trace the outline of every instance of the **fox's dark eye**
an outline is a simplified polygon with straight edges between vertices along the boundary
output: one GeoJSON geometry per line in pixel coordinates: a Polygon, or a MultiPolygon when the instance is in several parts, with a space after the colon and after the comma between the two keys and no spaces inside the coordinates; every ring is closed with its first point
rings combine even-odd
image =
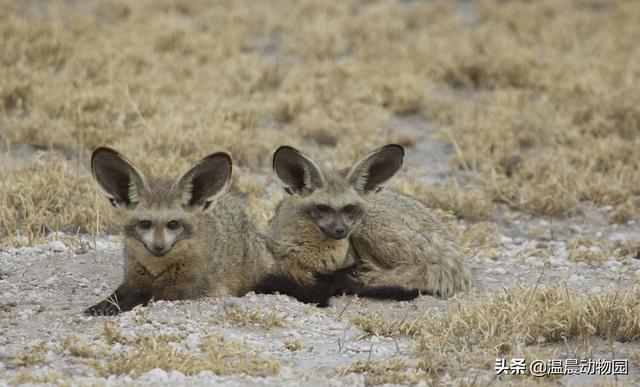
{"type": "Polygon", "coordinates": [[[152,222],[148,220],[142,220],[137,222],[137,226],[141,229],[146,230],[146,229],[150,229],[152,225],[152,222]]]}
{"type": "Polygon", "coordinates": [[[315,205],[315,210],[321,213],[326,213],[330,211],[330,207],[326,205],[322,204],[315,205]]]}
{"type": "Polygon", "coordinates": [[[174,220],[171,221],[167,223],[167,228],[174,230],[179,228],[180,224],[178,221],[174,220]]]}
{"type": "Polygon", "coordinates": [[[354,214],[356,211],[356,206],[354,205],[346,205],[342,210],[344,214],[350,215],[354,214]]]}

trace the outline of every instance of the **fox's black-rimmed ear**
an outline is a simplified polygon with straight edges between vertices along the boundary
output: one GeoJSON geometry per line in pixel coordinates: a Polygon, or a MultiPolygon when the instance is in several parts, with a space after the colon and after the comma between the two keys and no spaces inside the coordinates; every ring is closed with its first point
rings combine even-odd
{"type": "Polygon", "coordinates": [[[350,171],[347,176],[347,180],[359,194],[364,195],[380,188],[380,186],[394,176],[403,164],[404,150],[402,146],[395,144],[390,144],[377,149],[359,161],[355,165],[350,171]]]}
{"type": "Polygon", "coordinates": [[[294,148],[289,146],[281,146],[275,152],[273,156],[273,167],[274,171],[278,177],[285,185],[285,190],[290,194],[306,195],[325,186],[325,181],[321,171],[315,163],[309,158],[294,148]]]}
{"type": "Polygon", "coordinates": [[[224,152],[219,152],[210,155],[201,160],[180,178],[175,184],[173,189],[178,190],[181,196],[183,207],[191,210],[200,208],[206,210],[214,199],[226,191],[230,183],[232,172],[232,160],[230,155],[224,152]]]}
{"type": "Polygon", "coordinates": [[[141,194],[147,189],[145,178],[126,158],[113,149],[106,147],[99,147],[93,153],[91,159],[91,168],[93,176],[106,195],[109,200],[114,207],[125,207],[129,208],[134,207],[139,202],[141,194]]]}

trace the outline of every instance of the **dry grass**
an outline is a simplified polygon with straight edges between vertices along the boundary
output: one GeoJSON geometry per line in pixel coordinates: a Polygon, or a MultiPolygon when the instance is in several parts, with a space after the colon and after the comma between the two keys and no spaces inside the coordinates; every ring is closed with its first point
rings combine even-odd
{"type": "MultiPolygon", "coordinates": [[[[353,372],[364,373],[367,384],[393,383],[415,383],[417,379],[429,378],[432,382],[448,372],[452,375],[471,376],[461,371],[471,367],[489,370],[493,369],[495,357],[523,357],[527,359],[551,359],[566,356],[567,343],[578,342],[594,337],[623,342],[640,340],[640,324],[637,317],[640,311],[640,292],[620,291],[594,295],[580,296],[562,286],[546,289],[514,289],[488,297],[474,297],[452,300],[446,313],[428,319],[424,318],[396,321],[387,321],[375,315],[351,318],[350,322],[364,331],[364,336],[373,334],[397,337],[407,337],[416,343],[415,350],[410,358],[393,358],[382,361],[360,361],[344,369],[344,373],[353,372]],[[554,347],[552,343],[559,343],[561,347],[554,347]]],[[[634,354],[631,361],[637,361],[638,355],[634,354]]],[[[475,385],[477,381],[470,380],[471,385],[475,385]]]]}
{"type": "Polygon", "coordinates": [[[472,91],[472,98],[462,101],[456,95],[450,100],[463,102],[454,106],[436,99],[432,103],[439,109],[437,121],[447,126],[460,149],[459,164],[484,173],[494,191],[494,198],[536,213],[563,214],[574,210],[576,202],[596,198],[602,203],[620,203],[638,194],[638,158],[632,149],[637,148],[640,125],[639,94],[637,89],[639,48],[633,42],[638,29],[637,3],[620,1],[586,2],[554,1],[532,2],[490,2],[484,3],[481,21],[455,37],[460,46],[450,54],[456,66],[446,66],[445,75],[452,86],[472,91]]]}
{"type": "Polygon", "coordinates": [[[106,351],[104,347],[93,344],[86,343],[85,341],[80,338],[76,337],[71,337],[62,341],[62,348],[65,354],[68,354],[74,357],[88,359],[101,357],[105,355],[106,351]]]}
{"type": "Polygon", "coordinates": [[[259,309],[254,310],[250,310],[234,307],[236,308],[229,308],[226,312],[227,317],[236,324],[241,326],[256,327],[260,327],[266,329],[270,329],[273,327],[282,327],[284,322],[283,316],[273,311],[263,311],[259,309]]]}
{"type": "Polygon", "coordinates": [[[59,157],[49,160],[39,158],[23,165],[8,169],[0,169],[0,199],[2,203],[0,207],[0,239],[6,244],[18,245],[31,243],[50,232],[62,229],[72,231],[95,232],[97,227],[106,223],[96,224],[96,213],[100,210],[104,212],[101,199],[98,203],[95,188],[84,174],[74,171],[70,165],[59,157]]]}
{"type": "Polygon", "coordinates": [[[220,375],[242,374],[267,376],[277,374],[279,367],[278,361],[261,357],[258,350],[250,348],[242,341],[224,339],[222,336],[210,335],[203,337],[198,351],[188,351],[180,347],[186,336],[179,334],[163,334],[135,336],[124,336],[115,322],[105,322],[100,336],[109,346],[119,342],[125,349],[112,352],[98,345],[91,345],[81,342],[70,343],[68,339],[62,344],[65,352],[93,367],[99,376],[130,374],[137,376],[154,368],[160,368],[168,372],[175,370],[190,376],[208,370],[220,375]]]}
{"type": "Polygon", "coordinates": [[[392,358],[384,361],[378,362],[368,360],[364,361],[359,361],[341,370],[343,374],[354,373],[361,373],[365,375],[365,385],[400,384],[407,385],[416,384],[422,379],[427,379],[428,374],[423,371],[420,367],[412,367],[407,360],[400,358],[392,358]]]}
{"type": "Polygon", "coordinates": [[[273,375],[278,372],[279,366],[277,362],[260,357],[255,351],[251,351],[243,342],[226,340],[220,336],[209,336],[203,339],[200,350],[197,354],[189,354],[171,345],[181,339],[173,335],[156,335],[154,336],[143,336],[127,343],[131,351],[121,351],[115,354],[105,356],[104,359],[90,361],[96,370],[97,374],[103,376],[129,374],[139,375],[154,368],[160,368],[168,372],[176,370],[188,375],[193,375],[203,371],[209,370],[219,375],[246,374],[254,376],[259,375],[273,375]]]}
{"type": "MultiPolygon", "coordinates": [[[[637,86],[640,69],[640,47],[635,43],[640,32],[640,4],[633,1],[481,1],[470,7],[472,15],[461,16],[453,3],[330,1],[219,2],[170,0],[126,2],[98,0],[84,3],[61,1],[20,3],[0,0],[0,73],[0,118],[3,142],[77,155],[69,162],[56,157],[35,165],[2,167],[2,181],[14,180],[2,186],[2,238],[23,236],[28,244],[46,231],[71,225],[89,232],[96,232],[96,210],[88,174],[70,167],[87,164],[87,152],[98,145],[113,145],[154,175],[175,175],[197,159],[217,150],[228,150],[242,170],[269,172],[270,153],[284,142],[340,165],[349,164],[372,148],[391,141],[414,143],[412,139],[394,131],[389,121],[396,115],[420,114],[438,125],[442,139],[454,145],[453,165],[480,175],[484,183],[424,190],[422,197],[430,204],[453,211],[458,216],[481,221],[491,216],[494,201],[538,214],[559,215],[575,212],[579,203],[597,197],[598,203],[637,203],[640,187],[640,90],[637,86]],[[21,203],[15,197],[17,189],[27,202],[21,203]]],[[[612,221],[624,221],[634,214],[627,204],[617,211],[612,221]]]]}
{"type": "Polygon", "coordinates": [[[46,363],[45,354],[47,350],[47,344],[43,342],[36,345],[30,347],[26,349],[12,360],[12,364],[18,366],[28,366],[42,363],[46,363]]]}
{"type": "Polygon", "coordinates": [[[536,344],[587,338],[594,336],[623,342],[640,340],[640,325],[636,317],[640,311],[640,292],[621,291],[595,295],[580,296],[565,288],[556,287],[543,290],[512,289],[504,293],[496,293],[489,300],[454,301],[449,313],[432,324],[425,326],[420,335],[420,350],[430,352],[443,352],[456,353],[463,352],[482,353],[485,360],[512,354],[519,351],[520,346],[530,346],[536,344]]]}
{"type": "Polygon", "coordinates": [[[626,223],[631,220],[638,218],[638,207],[630,200],[628,200],[615,207],[613,211],[610,213],[609,218],[613,223],[626,223]]]}
{"type": "Polygon", "coordinates": [[[580,238],[576,237],[570,244],[576,246],[569,259],[574,262],[581,261],[593,264],[597,264],[611,259],[622,261],[625,259],[631,259],[637,252],[637,245],[635,242],[603,241],[596,237],[591,236],[580,238]]]}
{"type": "Polygon", "coordinates": [[[109,344],[113,344],[119,342],[124,342],[124,338],[121,334],[120,330],[117,324],[111,321],[105,321],[102,326],[101,333],[101,337],[109,344]]]}
{"type": "Polygon", "coordinates": [[[69,386],[71,385],[69,378],[65,375],[63,373],[51,371],[47,372],[40,371],[36,372],[32,371],[23,371],[8,382],[11,385],[22,385],[26,384],[33,385],[46,385],[69,386]]]}
{"type": "Polygon", "coordinates": [[[637,351],[632,352],[630,356],[629,357],[629,361],[630,359],[631,363],[637,366],[640,366],[640,350],[635,350],[637,351]]]}
{"type": "MultiPolygon", "coordinates": [[[[562,216],[578,212],[583,201],[613,205],[609,220],[621,224],[637,218],[640,201],[640,31],[640,2],[620,0],[571,1],[567,0],[517,1],[482,0],[470,5],[471,15],[463,15],[453,2],[348,1],[162,1],[22,2],[0,1],[0,139],[6,148],[27,144],[44,152],[23,162],[2,156],[0,170],[0,245],[33,244],[54,230],[96,234],[112,230],[109,208],[94,188],[87,168],[89,151],[101,144],[118,148],[143,170],[155,176],[177,176],[198,159],[220,149],[231,153],[236,164],[233,177],[252,200],[250,212],[263,225],[274,208],[273,197],[266,197],[267,182],[255,172],[270,176],[270,155],[281,143],[301,147],[313,157],[337,166],[349,165],[373,148],[388,142],[404,143],[410,156],[421,133],[398,133],[391,122],[400,115],[416,114],[436,124],[439,138],[453,146],[452,167],[474,177],[462,184],[453,179],[438,187],[426,187],[410,178],[393,181],[394,186],[455,217],[479,223],[493,218],[497,202],[537,215],[562,216]]],[[[405,336],[419,343],[415,360],[368,361],[350,366],[347,370],[366,373],[366,383],[413,382],[427,375],[438,375],[458,363],[488,368],[487,359],[512,353],[534,356],[522,350],[538,344],[596,336],[624,341],[638,340],[639,294],[621,292],[580,297],[562,288],[511,291],[483,299],[452,300],[450,311],[435,321],[387,321],[373,315],[351,319],[366,335],[405,336]]],[[[207,368],[219,373],[273,374],[279,367],[242,344],[211,335],[195,355],[178,350],[182,336],[124,337],[115,323],[105,323],[101,339],[132,348],[115,356],[81,342],[67,341],[61,346],[68,355],[94,365],[100,374],[141,372],[157,366],[190,374],[207,368]]],[[[631,248],[581,239],[571,259],[595,262],[632,253],[631,248]]],[[[485,222],[457,232],[467,252],[493,248],[497,240],[485,222]]],[[[226,315],[235,324],[269,328],[283,325],[281,315],[233,309],[226,315]]],[[[30,348],[14,360],[18,366],[43,363],[47,346],[30,348]]],[[[22,373],[16,381],[59,382],[59,376],[22,373]]],[[[295,341],[284,345],[292,351],[301,349],[295,341]]]]}
{"type": "Polygon", "coordinates": [[[374,314],[352,317],[349,322],[360,329],[364,332],[363,338],[371,335],[384,336],[396,336],[400,335],[405,336],[416,336],[424,326],[424,321],[421,319],[414,318],[407,320],[401,320],[387,321],[374,314]]]}
{"type": "MultiPolygon", "coordinates": [[[[90,366],[98,376],[106,377],[112,375],[131,374],[134,378],[154,368],[160,368],[168,372],[175,370],[191,376],[202,371],[211,371],[219,375],[232,375],[245,374],[255,376],[267,376],[277,374],[280,364],[275,360],[262,357],[259,349],[250,348],[244,341],[229,340],[217,335],[209,335],[202,337],[199,348],[194,351],[181,347],[186,335],[181,334],[123,335],[115,322],[104,322],[98,341],[87,342],[77,337],[70,337],[51,347],[62,355],[70,357],[72,361],[90,366]],[[122,345],[121,349],[112,349],[115,343],[122,345]]],[[[25,350],[11,362],[16,366],[26,367],[46,363],[45,356],[48,346],[45,342],[25,350]]],[[[57,373],[38,373],[31,369],[26,369],[14,379],[15,383],[61,383],[67,380],[63,378],[57,373]]]]}
{"type": "Polygon", "coordinates": [[[462,187],[454,180],[449,182],[443,187],[427,186],[414,182],[401,181],[397,180],[393,182],[392,187],[402,192],[418,198],[428,206],[450,212],[458,218],[463,218],[474,222],[487,220],[492,218],[495,207],[489,192],[483,190],[472,184],[462,187]]]}
{"type": "Polygon", "coordinates": [[[299,351],[303,349],[304,347],[303,343],[301,341],[293,339],[289,339],[284,341],[285,348],[292,352],[295,351],[299,351]]]}

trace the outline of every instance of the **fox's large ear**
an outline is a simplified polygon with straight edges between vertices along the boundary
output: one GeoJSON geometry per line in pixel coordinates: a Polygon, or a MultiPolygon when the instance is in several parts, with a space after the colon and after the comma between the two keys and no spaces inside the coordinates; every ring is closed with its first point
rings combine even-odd
{"type": "Polygon", "coordinates": [[[356,164],[350,171],[347,176],[347,180],[359,194],[363,195],[377,189],[394,175],[399,170],[403,163],[404,151],[402,146],[395,144],[389,144],[374,151],[356,163],[356,164]]]}
{"type": "Polygon", "coordinates": [[[190,209],[200,208],[206,210],[214,199],[219,195],[225,192],[229,185],[232,172],[232,160],[229,154],[223,152],[219,152],[209,155],[200,161],[179,179],[174,186],[173,190],[177,190],[181,193],[183,207],[190,209]]]}
{"type": "Polygon", "coordinates": [[[273,169],[280,180],[286,185],[285,190],[290,194],[306,195],[326,185],[321,171],[313,161],[294,148],[289,146],[280,146],[273,155],[273,169]]]}
{"type": "Polygon", "coordinates": [[[106,195],[109,200],[114,207],[134,207],[139,202],[141,194],[147,189],[145,178],[132,164],[116,151],[107,147],[99,147],[93,153],[91,159],[91,168],[93,176],[106,195]]]}

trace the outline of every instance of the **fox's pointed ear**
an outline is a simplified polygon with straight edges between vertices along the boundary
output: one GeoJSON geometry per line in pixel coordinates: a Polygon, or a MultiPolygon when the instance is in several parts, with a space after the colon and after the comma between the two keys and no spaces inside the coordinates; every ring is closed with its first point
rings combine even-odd
{"type": "Polygon", "coordinates": [[[347,176],[347,180],[359,194],[364,195],[372,191],[377,190],[397,172],[403,164],[404,150],[402,146],[395,144],[389,144],[374,151],[356,163],[347,176]]]}
{"type": "Polygon", "coordinates": [[[144,176],[127,160],[119,152],[107,147],[99,147],[93,153],[91,159],[91,168],[93,176],[106,195],[109,200],[114,207],[123,207],[132,208],[139,202],[140,197],[147,188],[144,176]]]}
{"type": "Polygon", "coordinates": [[[215,198],[226,191],[230,183],[232,172],[232,160],[229,154],[223,152],[219,152],[209,155],[203,159],[194,166],[177,181],[173,189],[180,193],[183,207],[191,210],[200,208],[206,210],[215,198]]]}
{"type": "Polygon", "coordinates": [[[273,169],[280,180],[286,185],[285,190],[291,194],[306,195],[316,190],[325,186],[325,181],[322,172],[314,162],[306,156],[294,148],[289,146],[280,146],[273,155],[273,169]]]}

